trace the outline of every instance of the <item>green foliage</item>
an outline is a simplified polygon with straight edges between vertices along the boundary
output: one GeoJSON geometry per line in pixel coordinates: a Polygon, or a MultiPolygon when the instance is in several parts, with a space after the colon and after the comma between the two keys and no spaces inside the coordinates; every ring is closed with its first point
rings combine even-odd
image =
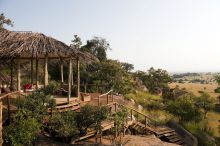
{"type": "Polygon", "coordinates": [[[76,121],[76,117],[74,112],[72,111],[68,111],[70,112],[60,113],[56,113],[51,117],[50,118],[48,124],[48,128],[50,132],[54,134],[55,137],[63,138],[61,139],[65,142],[68,142],[71,137],[77,137],[79,133],[79,131],[77,127],[76,121]]]}
{"type": "Polygon", "coordinates": [[[215,80],[220,86],[220,76],[218,75],[215,76],[215,80]]]}
{"type": "Polygon", "coordinates": [[[24,98],[18,98],[16,102],[17,103],[18,109],[23,110],[27,116],[29,116],[33,118],[35,118],[40,122],[42,122],[45,115],[47,115],[47,110],[49,106],[50,108],[55,106],[55,101],[50,95],[46,96],[45,95],[44,93],[39,92],[35,92],[34,94],[27,96],[24,98]]]}
{"type": "Polygon", "coordinates": [[[80,48],[80,50],[84,52],[88,52],[92,54],[97,57],[100,61],[103,61],[107,59],[107,50],[110,50],[109,44],[105,39],[97,37],[95,37],[91,40],[88,40],[86,45],[80,48]]]}
{"type": "Polygon", "coordinates": [[[8,25],[9,26],[13,26],[13,22],[9,19],[4,16],[4,13],[1,13],[0,16],[0,29],[3,28],[4,28],[4,24],[8,25]]]}
{"type": "Polygon", "coordinates": [[[88,91],[89,90],[93,89],[93,92],[103,92],[103,93],[108,91],[112,88],[113,88],[115,92],[121,93],[123,94],[127,93],[133,89],[133,81],[132,77],[127,71],[123,69],[121,63],[117,61],[113,60],[107,60],[91,65],[87,66],[87,68],[82,72],[86,72],[87,73],[82,75],[85,75],[80,77],[82,77],[84,81],[82,82],[86,82],[90,84],[94,84],[97,85],[97,91],[94,91],[94,88],[88,87],[88,91]]]}
{"type": "Polygon", "coordinates": [[[84,105],[80,110],[80,111],[76,116],[76,120],[77,126],[81,132],[81,130],[86,131],[87,131],[87,128],[91,126],[95,126],[93,127],[98,131],[102,130],[101,129],[101,121],[102,121],[108,118],[109,114],[109,111],[107,107],[100,107],[88,105],[84,105]]]}
{"type": "Polygon", "coordinates": [[[188,122],[183,124],[184,128],[194,135],[198,140],[198,145],[205,146],[212,146],[216,144],[216,143],[213,137],[213,130],[207,126],[207,121],[202,121],[200,122],[188,122]]]}
{"type": "Polygon", "coordinates": [[[128,115],[128,113],[127,109],[123,108],[122,109],[122,110],[115,113],[114,120],[115,118],[115,123],[116,127],[114,128],[117,128],[118,134],[123,131],[124,126],[126,119],[128,115]]]}
{"type": "Polygon", "coordinates": [[[21,111],[19,111],[14,119],[10,125],[5,127],[3,131],[4,141],[7,144],[13,146],[17,146],[30,145],[32,141],[36,138],[37,135],[40,131],[41,124],[34,118],[30,117],[28,117],[21,111]]]}
{"type": "Polygon", "coordinates": [[[43,94],[47,96],[48,95],[53,95],[55,91],[58,91],[56,90],[60,87],[59,86],[56,81],[50,81],[49,84],[50,85],[48,85],[44,88],[39,89],[39,92],[45,93],[43,94]]]}
{"type": "Polygon", "coordinates": [[[73,43],[69,45],[71,46],[71,47],[75,49],[79,49],[82,44],[81,39],[81,38],[76,35],[74,35],[74,39],[70,41],[73,43]]]}
{"type": "Polygon", "coordinates": [[[213,107],[215,106],[214,103],[215,102],[214,98],[212,98],[209,94],[204,92],[204,93],[201,94],[201,96],[195,98],[196,105],[200,108],[202,108],[204,112],[204,117],[206,117],[207,112],[215,108],[213,107]]]}
{"type": "Polygon", "coordinates": [[[163,89],[168,87],[168,83],[172,81],[172,80],[167,71],[160,69],[155,70],[153,67],[149,69],[148,72],[139,71],[135,73],[135,76],[142,80],[144,85],[147,87],[150,93],[158,93],[158,89],[162,90],[163,89]]]}
{"type": "Polygon", "coordinates": [[[173,99],[173,100],[178,98],[182,96],[183,95],[189,93],[184,89],[179,89],[178,85],[177,87],[176,87],[172,89],[171,90],[168,86],[168,88],[164,88],[163,91],[162,95],[163,99],[173,99]]]}
{"type": "Polygon", "coordinates": [[[215,91],[214,89],[215,93],[220,93],[220,87],[216,88],[215,91]]]}
{"type": "Polygon", "coordinates": [[[177,117],[178,117],[181,122],[186,121],[197,121],[201,119],[201,112],[198,107],[195,106],[191,96],[190,94],[185,94],[176,100],[172,101],[169,101],[167,104],[166,110],[177,117]]]}

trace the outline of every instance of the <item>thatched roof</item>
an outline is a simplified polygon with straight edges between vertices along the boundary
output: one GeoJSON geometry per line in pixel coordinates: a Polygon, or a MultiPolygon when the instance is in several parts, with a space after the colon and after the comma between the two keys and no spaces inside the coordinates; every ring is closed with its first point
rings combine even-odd
{"type": "Polygon", "coordinates": [[[0,58],[7,58],[9,59],[21,57],[19,58],[32,58],[30,57],[37,58],[44,58],[47,53],[49,58],[75,58],[79,57],[82,60],[86,62],[96,61],[97,59],[92,55],[91,54],[82,52],[76,49],[71,48],[67,45],[66,44],[51,37],[49,37],[41,33],[23,32],[15,32],[9,31],[5,29],[0,29],[0,58]]]}

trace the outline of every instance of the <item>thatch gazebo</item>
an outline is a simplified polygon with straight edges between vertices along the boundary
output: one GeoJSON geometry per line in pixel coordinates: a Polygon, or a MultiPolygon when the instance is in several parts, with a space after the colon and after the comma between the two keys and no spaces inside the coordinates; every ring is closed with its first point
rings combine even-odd
{"type": "MultiPolygon", "coordinates": [[[[91,54],[82,52],[77,49],[72,48],[68,46],[62,42],[55,39],[47,36],[41,33],[23,32],[17,32],[9,31],[5,29],[0,29],[0,61],[16,62],[17,80],[17,91],[21,91],[21,60],[30,60],[31,68],[31,84],[34,84],[34,76],[36,83],[35,81],[36,88],[39,88],[39,75],[38,71],[39,65],[39,60],[44,60],[44,86],[48,86],[48,60],[55,59],[59,59],[61,63],[60,67],[61,69],[61,82],[64,83],[63,68],[63,61],[68,61],[68,103],[70,100],[71,92],[72,70],[73,59],[75,60],[77,65],[77,96],[80,97],[80,80],[79,61],[84,61],[88,63],[97,60],[91,54]],[[34,62],[35,60],[36,74],[33,73],[34,69],[34,62]]],[[[12,88],[14,84],[12,71],[13,73],[14,67],[11,63],[11,77],[10,84],[12,88]]]]}

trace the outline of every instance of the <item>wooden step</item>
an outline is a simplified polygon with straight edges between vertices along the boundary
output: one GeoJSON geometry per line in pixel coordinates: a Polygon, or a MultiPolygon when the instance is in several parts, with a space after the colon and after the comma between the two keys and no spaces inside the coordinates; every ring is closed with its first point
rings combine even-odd
{"type": "Polygon", "coordinates": [[[175,137],[177,138],[169,139],[170,142],[174,143],[178,141],[183,140],[179,137],[175,137]]]}
{"type": "Polygon", "coordinates": [[[163,130],[165,131],[160,131],[156,132],[156,134],[161,135],[169,133],[175,132],[175,130],[163,130]]]}

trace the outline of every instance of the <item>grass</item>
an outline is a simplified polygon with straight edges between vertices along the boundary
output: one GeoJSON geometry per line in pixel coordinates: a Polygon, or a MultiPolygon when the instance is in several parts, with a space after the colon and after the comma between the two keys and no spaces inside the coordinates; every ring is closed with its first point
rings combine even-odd
{"type": "Polygon", "coordinates": [[[168,85],[172,88],[173,88],[177,86],[179,86],[180,89],[184,88],[188,91],[192,92],[193,93],[197,96],[201,95],[200,94],[199,91],[204,91],[211,95],[212,97],[216,97],[220,94],[219,93],[215,93],[214,90],[219,86],[216,83],[208,84],[192,83],[172,83],[168,85]]]}
{"type": "Polygon", "coordinates": [[[220,114],[216,112],[208,112],[207,116],[207,120],[208,120],[207,126],[213,130],[213,135],[217,137],[220,137],[220,133],[218,127],[220,124],[219,119],[220,121],[220,114]]]}

